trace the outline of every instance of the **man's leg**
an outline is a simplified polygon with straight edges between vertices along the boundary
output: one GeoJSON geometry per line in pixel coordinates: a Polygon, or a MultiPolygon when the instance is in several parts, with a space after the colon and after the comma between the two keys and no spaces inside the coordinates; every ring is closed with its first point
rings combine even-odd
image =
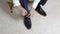
{"type": "MultiPolygon", "coordinates": [[[[31,19],[25,16],[24,19],[24,23],[28,30],[29,29],[31,28],[31,19]]],[[[28,5],[27,0],[20,0],[21,6],[29,13],[28,5]]]]}
{"type": "Polygon", "coordinates": [[[40,7],[42,6],[37,6],[36,11],[40,14],[44,16],[48,15],[45,13],[45,11],[40,7]]]}
{"type": "Polygon", "coordinates": [[[38,3],[36,10],[38,13],[44,16],[46,16],[47,15],[43,9],[42,9],[40,5],[41,5],[40,3],[42,2],[42,4],[44,3],[45,5],[44,1],[43,3],[42,0],[38,3]]]}
{"type": "Polygon", "coordinates": [[[21,6],[28,12],[29,11],[28,7],[28,3],[27,0],[20,0],[21,6]]]}
{"type": "Polygon", "coordinates": [[[42,0],[38,3],[43,6],[46,4],[47,0],[42,0]]]}

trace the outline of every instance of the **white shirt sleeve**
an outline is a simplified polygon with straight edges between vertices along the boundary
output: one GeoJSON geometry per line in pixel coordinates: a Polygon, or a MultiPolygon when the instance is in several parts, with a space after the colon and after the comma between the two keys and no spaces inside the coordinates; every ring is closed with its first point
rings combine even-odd
{"type": "MultiPolygon", "coordinates": [[[[19,1],[20,0],[13,0],[14,7],[21,5],[19,1]]],[[[34,0],[32,7],[35,8],[36,8],[40,0],[34,0]]]]}
{"type": "Polygon", "coordinates": [[[36,8],[38,4],[40,1],[41,0],[34,0],[32,7],[35,8],[36,8]]]}
{"type": "Polygon", "coordinates": [[[13,0],[14,7],[21,5],[20,4],[19,0],[13,0]]]}

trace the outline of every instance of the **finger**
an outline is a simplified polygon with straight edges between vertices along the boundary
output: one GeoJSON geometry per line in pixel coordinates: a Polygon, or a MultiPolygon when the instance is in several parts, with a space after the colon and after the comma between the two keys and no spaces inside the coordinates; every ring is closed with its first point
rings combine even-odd
{"type": "Polygon", "coordinates": [[[25,17],[30,17],[31,14],[29,14],[25,17]]]}
{"type": "Polygon", "coordinates": [[[27,15],[27,12],[25,12],[25,15],[27,15]]]}
{"type": "Polygon", "coordinates": [[[26,12],[25,12],[26,14],[28,13],[26,12]]]}
{"type": "Polygon", "coordinates": [[[32,15],[31,13],[30,18],[33,17],[33,13],[32,15]]]}
{"type": "Polygon", "coordinates": [[[27,12],[25,12],[22,14],[23,16],[27,15],[27,12]]]}
{"type": "Polygon", "coordinates": [[[29,14],[25,17],[29,17],[31,15],[29,14]]]}
{"type": "Polygon", "coordinates": [[[32,14],[30,14],[29,18],[33,17],[32,16],[32,14]]]}
{"type": "Polygon", "coordinates": [[[28,17],[31,18],[33,16],[31,15],[28,17]]]}

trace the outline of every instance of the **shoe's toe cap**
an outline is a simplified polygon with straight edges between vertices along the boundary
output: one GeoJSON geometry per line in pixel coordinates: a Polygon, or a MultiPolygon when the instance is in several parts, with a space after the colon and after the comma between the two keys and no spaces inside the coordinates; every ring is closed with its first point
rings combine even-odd
{"type": "Polygon", "coordinates": [[[27,18],[25,18],[24,23],[27,29],[31,29],[31,20],[27,18]]]}

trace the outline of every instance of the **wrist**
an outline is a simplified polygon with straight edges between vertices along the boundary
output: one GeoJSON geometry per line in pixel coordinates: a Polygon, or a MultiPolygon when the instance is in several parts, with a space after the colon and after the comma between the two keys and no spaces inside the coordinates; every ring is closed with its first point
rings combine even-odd
{"type": "Polygon", "coordinates": [[[34,6],[33,8],[32,6],[31,9],[35,10],[34,6]]]}

